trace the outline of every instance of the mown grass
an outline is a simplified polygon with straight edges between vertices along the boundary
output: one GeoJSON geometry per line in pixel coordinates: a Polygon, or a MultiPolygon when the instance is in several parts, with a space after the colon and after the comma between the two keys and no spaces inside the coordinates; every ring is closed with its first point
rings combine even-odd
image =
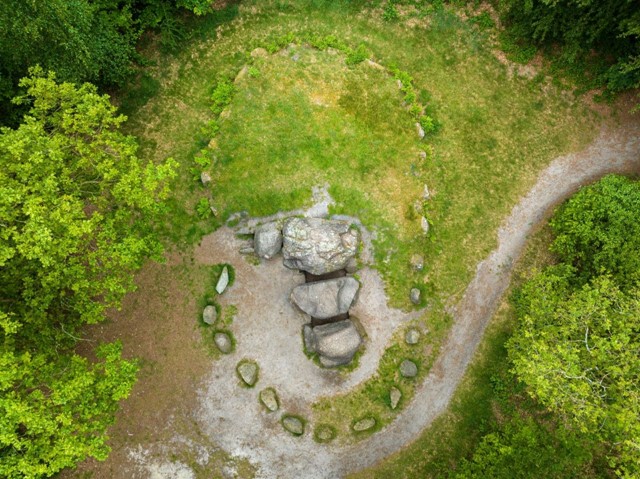
{"type": "MultiPolygon", "coordinates": [[[[517,200],[534,183],[537,173],[557,155],[583,147],[595,134],[597,119],[579,103],[550,84],[509,76],[476,29],[445,8],[417,15],[406,21],[385,22],[381,10],[366,10],[358,2],[249,1],[233,6],[200,24],[182,51],[173,55],[158,55],[146,74],[158,81],[158,93],[130,115],[129,129],[142,139],[141,155],[148,158],[174,157],[182,166],[163,228],[169,245],[185,248],[221,224],[231,211],[244,209],[257,216],[309,203],[311,186],[326,183],[337,203],[332,211],[358,216],[377,233],[374,259],[386,282],[388,296],[394,306],[409,308],[409,288],[419,286],[428,308],[422,323],[432,332],[418,358],[424,376],[449,325],[446,309],[458,302],[478,263],[496,244],[495,230],[517,200]],[[362,43],[373,60],[411,73],[420,100],[443,127],[427,141],[434,151],[425,164],[418,162],[416,138],[392,79],[365,64],[348,67],[341,56],[304,48],[254,61],[255,72],[241,79],[227,116],[220,122],[211,187],[202,187],[194,170],[194,157],[215,138],[209,128],[212,88],[223,78],[233,78],[250,60],[249,53],[256,47],[272,44],[289,33],[300,37],[333,35],[354,48],[362,43]],[[429,237],[422,235],[413,202],[419,197],[425,183],[433,194],[425,211],[432,225],[429,237]],[[195,209],[201,199],[211,200],[219,210],[218,217],[200,218],[195,209]],[[411,271],[408,258],[417,251],[426,256],[424,272],[411,271]]],[[[405,350],[398,335],[383,358],[378,374],[349,395],[317,404],[318,418],[345,431],[345,425],[365,409],[385,421],[393,419],[384,402],[405,350]],[[332,403],[344,406],[351,416],[339,421],[331,416],[332,403]]],[[[401,386],[408,401],[413,386],[401,386]]],[[[484,394],[467,390],[469,396],[484,394]]]]}

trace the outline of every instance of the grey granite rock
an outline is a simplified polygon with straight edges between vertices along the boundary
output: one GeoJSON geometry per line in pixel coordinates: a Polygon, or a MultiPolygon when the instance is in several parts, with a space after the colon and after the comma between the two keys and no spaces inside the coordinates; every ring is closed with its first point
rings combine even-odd
{"type": "Polygon", "coordinates": [[[400,366],[400,372],[403,377],[408,378],[412,378],[418,375],[418,370],[417,366],[413,361],[409,360],[404,360],[400,366]]]}
{"type": "Polygon", "coordinates": [[[358,281],[350,277],[340,278],[304,284],[294,288],[291,295],[291,301],[304,312],[314,318],[322,319],[326,319],[347,313],[349,309],[354,301],[359,288],[358,281]]]}

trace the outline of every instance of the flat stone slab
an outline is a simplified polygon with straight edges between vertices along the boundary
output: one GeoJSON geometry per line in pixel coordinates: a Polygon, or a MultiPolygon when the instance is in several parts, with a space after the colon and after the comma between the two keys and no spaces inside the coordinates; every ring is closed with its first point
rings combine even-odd
{"type": "Polygon", "coordinates": [[[304,422],[300,418],[293,416],[284,416],[282,420],[282,424],[285,430],[296,436],[301,436],[304,432],[304,422]]]}
{"type": "Polygon", "coordinates": [[[259,369],[258,365],[254,361],[248,360],[244,360],[239,362],[236,368],[236,371],[241,380],[249,387],[253,387],[256,383],[258,379],[259,369]]]}
{"type": "Polygon", "coordinates": [[[259,394],[259,399],[262,405],[270,412],[276,412],[279,408],[279,399],[276,392],[274,388],[267,388],[262,390],[259,394]]]}
{"type": "Polygon", "coordinates": [[[215,323],[217,319],[217,311],[214,305],[208,305],[204,308],[202,318],[203,316],[203,321],[207,324],[211,325],[215,324],[215,323]]]}
{"type": "Polygon", "coordinates": [[[352,427],[355,432],[361,432],[372,429],[376,424],[376,420],[373,418],[365,418],[356,422],[352,427]]]}
{"type": "Polygon", "coordinates": [[[221,332],[217,332],[214,336],[214,342],[219,350],[224,354],[228,354],[232,352],[233,346],[231,339],[227,333],[221,332]]]}
{"type": "Polygon", "coordinates": [[[319,218],[290,218],[285,223],[283,229],[283,247],[284,265],[289,268],[306,271],[315,275],[321,275],[345,268],[351,259],[355,257],[359,241],[359,231],[351,227],[349,222],[338,220],[330,220],[319,218]]]}
{"type": "Polygon", "coordinates": [[[305,313],[314,318],[322,319],[326,319],[347,313],[355,299],[359,289],[359,285],[358,281],[351,277],[340,278],[304,284],[294,288],[291,295],[292,302],[305,313]]]}
{"type": "Polygon", "coordinates": [[[413,361],[409,360],[404,360],[400,366],[400,372],[403,377],[408,378],[412,378],[418,375],[418,370],[417,366],[413,361]]]}
{"type": "Polygon", "coordinates": [[[225,290],[227,287],[229,283],[229,275],[227,266],[226,265],[223,269],[218,281],[216,285],[216,290],[218,294],[222,294],[225,290]]]}

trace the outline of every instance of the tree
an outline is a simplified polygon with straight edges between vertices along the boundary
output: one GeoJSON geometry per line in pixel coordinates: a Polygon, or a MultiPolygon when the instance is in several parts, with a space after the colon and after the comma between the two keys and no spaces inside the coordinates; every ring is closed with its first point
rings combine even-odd
{"type": "Polygon", "coordinates": [[[640,214],[640,183],[618,176],[609,176],[594,185],[584,188],[557,210],[550,223],[557,236],[551,247],[558,255],[560,262],[535,275],[520,288],[514,297],[519,326],[506,346],[517,377],[526,384],[530,395],[566,421],[567,425],[610,445],[612,451],[610,459],[620,475],[631,478],[640,475],[640,332],[640,242],[638,238],[640,214]]]}
{"type": "Polygon", "coordinates": [[[125,117],[115,115],[116,108],[90,84],[57,83],[52,72],[45,76],[39,68],[20,82],[27,95],[15,100],[31,108],[17,129],[0,129],[0,332],[0,477],[47,477],[89,455],[101,460],[107,456],[104,429],[111,423],[119,400],[127,396],[135,380],[136,364],[122,359],[119,343],[100,346],[93,362],[73,353],[79,326],[101,320],[107,307],[117,307],[125,293],[133,289],[133,274],[148,257],[159,258],[163,249],[151,226],[162,212],[161,200],[166,194],[166,183],[175,173],[172,159],[162,164],[143,163],[136,155],[136,140],[119,132],[125,117]]]}
{"type": "Polygon", "coordinates": [[[550,224],[556,237],[551,249],[560,256],[561,260],[576,267],[581,276],[586,279],[604,273],[611,274],[620,286],[629,287],[640,282],[640,182],[616,175],[610,175],[593,185],[582,189],[567,202],[559,208],[550,224]]]}
{"type": "Polygon", "coordinates": [[[602,59],[613,59],[602,73],[600,81],[610,90],[615,92],[640,87],[640,11],[636,2],[629,0],[502,0],[501,4],[506,11],[504,20],[513,34],[544,46],[560,45],[563,59],[570,64],[574,65],[592,56],[593,52],[599,53],[602,59]]]}

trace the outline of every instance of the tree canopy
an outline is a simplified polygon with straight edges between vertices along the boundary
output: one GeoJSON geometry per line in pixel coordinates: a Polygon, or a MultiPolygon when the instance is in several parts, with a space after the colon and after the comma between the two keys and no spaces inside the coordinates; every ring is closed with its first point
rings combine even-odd
{"type": "Polygon", "coordinates": [[[136,155],[137,143],[119,130],[125,118],[115,114],[115,107],[90,84],[57,83],[54,74],[37,69],[20,82],[27,95],[15,100],[30,107],[18,129],[0,129],[0,374],[0,476],[14,478],[50,476],[63,467],[71,466],[88,455],[101,459],[106,458],[105,429],[111,423],[119,400],[127,396],[135,380],[136,362],[122,360],[119,343],[98,346],[94,362],[73,353],[78,326],[103,320],[105,308],[118,306],[124,294],[133,288],[133,274],[147,257],[160,258],[162,247],[151,225],[162,211],[160,200],[166,195],[166,182],[174,175],[174,162],[170,160],[162,164],[143,163],[136,155]]]}
{"type": "Polygon", "coordinates": [[[519,324],[507,347],[517,376],[526,384],[531,395],[567,421],[568,425],[612,445],[611,461],[625,478],[640,473],[640,317],[640,286],[637,269],[640,259],[637,231],[640,218],[640,188],[638,183],[623,177],[610,176],[578,193],[557,211],[551,223],[557,236],[551,248],[559,254],[560,262],[535,275],[516,294],[516,308],[519,324]]]}

